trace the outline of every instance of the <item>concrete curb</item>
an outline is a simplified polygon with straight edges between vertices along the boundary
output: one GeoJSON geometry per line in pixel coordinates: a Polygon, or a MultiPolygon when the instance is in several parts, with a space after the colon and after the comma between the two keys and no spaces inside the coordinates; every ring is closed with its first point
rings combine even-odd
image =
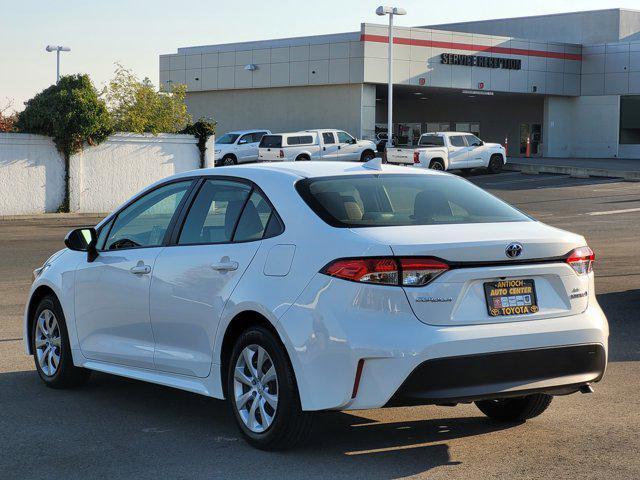
{"type": "Polygon", "coordinates": [[[105,213],[40,213],[36,214],[16,215],[0,215],[0,221],[14,221],[38,219],[40,220],[44,218],[55,219],[72,219],[92,217],[103,218],[108,215],[105,213]]]}
{"type": "Polygon", "coordinates": [[[640,182],[640,171],[632,171],[614,170],[602,168],[575,167],[556,165],[538,165],[511,163],[504,165],[504,170],[514,171],[518,171],[524,174],[531,174],[548,173],[568,175],[575,178],[603,177],[612,178],[621,178],[627,181],[631,181],[640,182]]]}

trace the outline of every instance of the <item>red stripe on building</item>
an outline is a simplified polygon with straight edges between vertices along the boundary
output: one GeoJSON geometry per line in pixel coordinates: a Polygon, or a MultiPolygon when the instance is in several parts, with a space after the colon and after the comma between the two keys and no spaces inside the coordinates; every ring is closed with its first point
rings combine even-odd
{"type": "MultiPolygon", "coordinates": [[[[461,50],[477,52],[488,52],[500,54],[529,56],[551,58],[580,61],[582,60],[581,54],[575,54],[545,51],[501,47],[497,46],[475,45],[462,43],[412,39],[400,37],[393,37],[394,44],[419,46],[424,47],[434,47],[453,50],[461,50]]],[[[388,43],[388,37],[380,35],[361,34],[361,41],[365,41],[383,43],[388,43]]]]}

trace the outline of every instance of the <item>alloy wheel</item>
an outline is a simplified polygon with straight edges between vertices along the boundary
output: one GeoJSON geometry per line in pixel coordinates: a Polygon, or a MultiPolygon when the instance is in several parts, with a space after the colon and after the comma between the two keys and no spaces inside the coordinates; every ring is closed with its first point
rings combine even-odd
{"type": "Polygon", "coordinates": [[[46,376],[51,377],[55,375],[59,368],[61,356],[61,346],[62,340],[60,327],[54,313],[48,309],[44,309],[38,317],[35,338],[35,346],[38,363],[42,371],[46,376]]]}
{"type": "Polygon", "coordinates": [[[234,389],[235,407],[245,426],[254,433],[261,433],[267,430],[273,422],[277,411],[279,389],[277,375],[274,363],[266,350],[258,345],[253,344],[245,347],[237,359],[234,371],[234,389]]]}

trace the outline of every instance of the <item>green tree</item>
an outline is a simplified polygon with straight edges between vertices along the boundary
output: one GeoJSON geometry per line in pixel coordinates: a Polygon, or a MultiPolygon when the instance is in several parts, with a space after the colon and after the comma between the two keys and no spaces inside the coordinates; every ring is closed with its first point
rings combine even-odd
{"type": "Polygon", "coordinates": [[[82,150],[85,142],[91,145],[99,144],[113,131],[112,122],[104,101],[102,101],[87,74],[62,76],[58,83],[37,94],[27,102],[24,110],[19,114],[16,127],[21,132],[50,136],[64,158],[65,166],[65,186],[64,199],[58,211],[69,212],[69,165],[71,155],[82,150]]]}
{"type": "Polygon", "coordinates": [[[173,84],[170,92],[158,92],[147,77],[141,81],[129,70],[116,63],[115,75],[103,92],[109,110],[114,122],[115,131],[142,133],[174,133],[182,131],[190,122],[191,118],[187,111],[185,102],[186,86],[181,84],[173,84]]]}

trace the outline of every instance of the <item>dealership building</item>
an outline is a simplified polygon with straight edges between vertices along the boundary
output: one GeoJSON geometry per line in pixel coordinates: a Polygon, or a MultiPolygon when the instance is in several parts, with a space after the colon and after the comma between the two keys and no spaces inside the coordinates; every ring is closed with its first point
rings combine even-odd
{"type": "MultiPolygon", "coordinates": [[[[525,155],[528,138],[532,155],[553,157],[640,158],[640,10],[612,9],[594,11],[394,29],[394,131],[400,144],[413,145],[422,132],[447,130],[470,131],[487,141],[508,143],[509,156],[525,155]]],[[[264,128],[279,132],[318,128],[339,128],[362,138],[373,138],[377,132],[386,131],[388,26],[364,23],[357,32],[216,45],[185,47],[159,58],[160,83],[163,88],[182,82],[188,86],[187,103],[192,117],[211,116],[218,122],[218,133],[237,129],[264,128]]]]}

